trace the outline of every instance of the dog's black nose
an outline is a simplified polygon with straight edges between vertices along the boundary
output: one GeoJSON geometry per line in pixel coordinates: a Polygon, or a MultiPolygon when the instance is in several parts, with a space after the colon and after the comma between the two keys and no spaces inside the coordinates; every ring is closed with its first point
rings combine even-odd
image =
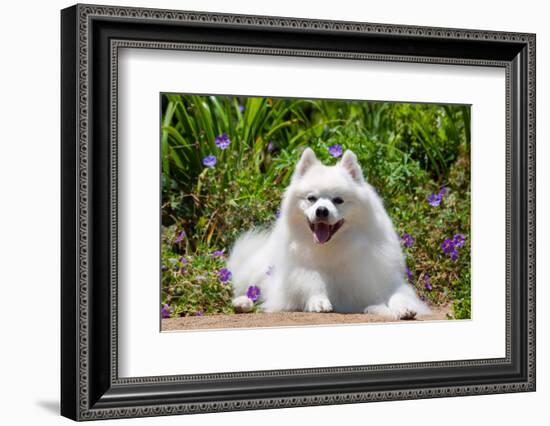
{"type": "Polygon", "coordinates": [[[316,208],[316,216],[319,218],[324,218],[328,217],[329,213],[328,209],[325,207],[321,207],[323,206],[316,208]]]}

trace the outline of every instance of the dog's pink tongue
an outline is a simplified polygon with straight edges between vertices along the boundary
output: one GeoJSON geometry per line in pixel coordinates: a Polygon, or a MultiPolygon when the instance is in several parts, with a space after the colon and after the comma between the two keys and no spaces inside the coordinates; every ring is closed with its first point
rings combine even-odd
{"type": "Polygon", "coordinates": [[[322,223],[317,223],[313,225],[314,238],[317,243],[325,243],[330,237],[330,227],[328,224],[322,223]]]}

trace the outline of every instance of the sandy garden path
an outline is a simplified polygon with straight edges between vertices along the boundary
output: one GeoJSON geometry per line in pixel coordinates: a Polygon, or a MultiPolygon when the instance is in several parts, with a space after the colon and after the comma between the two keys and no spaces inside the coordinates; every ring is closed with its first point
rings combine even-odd
{"type": "MultiPolygon", "coordinates": [[[[387,322],[386,318],[370,314],[313,313],[297,312],[280,312],[276,313],[257,313],[225,315],[196,316],[165,319],[162,320],[162,331],[194,330],[207,329],[240,328],[273,327],[315,325],[325,325],[359,323],[372,323],[387,322]]],[[[444,320],[448,319],[447,315],[451,310],[451,305],[441,307],[431,307],[432,311],[430,315],[417,317],[414,321],[425,321],[444,320]]]]}

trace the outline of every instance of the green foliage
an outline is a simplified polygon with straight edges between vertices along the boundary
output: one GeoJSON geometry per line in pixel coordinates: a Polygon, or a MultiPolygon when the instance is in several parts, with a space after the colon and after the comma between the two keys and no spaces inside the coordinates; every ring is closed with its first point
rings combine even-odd
{"type": "Polygon", "coordinates": [[[223,258],[213,256],[208,254],[196,255],[190,261],[167,248],[174,243],[167,234],[163,234],[164,249],[162,259],[162,303],[170,305],[172,309],[171,316],[203,315],[217,313],[232,313],[231,302],[231,284],[221,282],[217,273],[223,266],[223,258]]]}
{"type": "Polygon", "coordinates": [[[218,96],[186,96],[169,94],[163,97],[161,148],[162,152],[163,302],[171,305],[171,316],[231,312],[229,285],[220,284],[217,272],[223,265],[223,259],[208,254],[217,249],[227,250],[241,232],[252,227],[267,226],[273,221],[284,189],[288,183],[300,153],[305,146],[310,146],[325,164],[336,163],[327,148],[337,144],[356,153],[368,180],[380,193],[399,234],[410,233],[416,242],[405,250],[414,285],[421,294],[435,304],[453,304],[453,317],[470,318],[470,255],[469,251],[470,211],[470,108],[462,105],[406,104],[358,101],[337,101],[218,96]],[[455,261],[442,251],[440,243],[458,233],[466,235],[466,246],[461,248],[459,258],[455,261]],[[426,198],[444,186],[449,189],[438,207],[429,206],[426,198]],[[216,146],[216,138],[225,133],[231,142],[225,149],[216,146]],[[204,167],[203,158],[215,154],[217,161],[215,167],[204,167]],[[424,287],[426,275],[431,278],[432,291],[424,287]],[[187,236],[179,243],[174,242],[182,230],[187,236]],[[185,266],[176,264],[183,255],[189,261],[185,266]]]}
{"type": "Polygon", "coordinates": [[[399,194],[386,198],[386,206],[399,234],[409,233],[416,240],[411,248],[405,248],[408,267],[412,274],[412,281],[419,293],[436,305],[453,304],[453,317],[459,319],[470,318],[470,203],[469,158],[463,154],[451,168],[445,187],[449,190],[443,197],[439,206],[433,207],[426,201],[430,193],[437,193],[441,186],[433,186],[432,181],[423,188],[419,187],[416,191],[399,194]],[[447,239],[451,239],[457,234],[463,234],[465,238],[465,246],[459,249],[458,260],[453,260],[442,251],[441,244],[447,239]],[[433,289],[430,291],[425,288],[424,282],[425,276],[429,276],[433,289]]]}

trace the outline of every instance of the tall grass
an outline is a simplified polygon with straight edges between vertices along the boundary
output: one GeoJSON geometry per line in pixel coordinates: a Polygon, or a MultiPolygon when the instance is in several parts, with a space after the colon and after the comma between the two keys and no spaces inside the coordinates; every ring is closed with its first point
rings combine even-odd
{"type": "Polygon", "coordinates": [[[348,136],[351,129],[366,140],[384,145],[389,149],[408,153],[412,159],[417,160],[436,180],[440,180],[448,171],[456,156],[460,143],[469,144],[469,106],[383,103],[379,102],[275,99],[254,97],[210,96],[187,96],[168,94],[164,96],[165,106],[162,121],[162,165],[167,187],[182,183],[193,182],[203,170],[202,159],[209,154],[216,154],[220,162],[231,161],[233,168],[228,168],[224,176],[225,181],[233,178],[235,170],[247,162],[246,167],[265,173],[267,178],[276,179],[283,171],[287,179],[294,160],[287,162],[278,161],[275,167],[269,167],[267,159],[269,141],[273,141],[277,150],[286,153],[320,140],[329,141],[340,136],[348,136]],[[233,142],[228,149],[221,151],[215,145],[216,136],[226,133],[233,142]]]}

